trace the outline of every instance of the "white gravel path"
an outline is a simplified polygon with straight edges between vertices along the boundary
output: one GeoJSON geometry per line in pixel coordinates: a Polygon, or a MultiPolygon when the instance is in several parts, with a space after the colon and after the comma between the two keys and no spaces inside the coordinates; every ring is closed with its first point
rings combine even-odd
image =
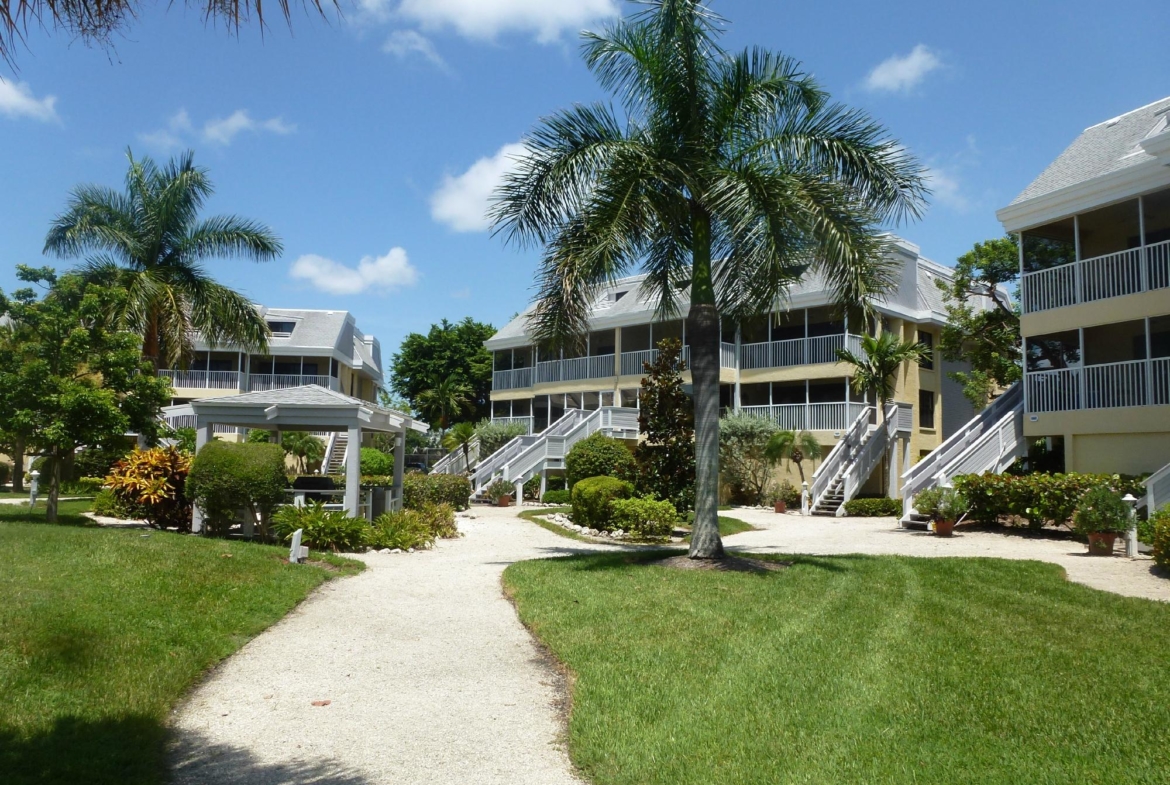
{"type": "Polygon", "coordinates": [[[317,783],[332,785],[459,783],[556,785],[577,783],[561,742],[563,686],[560,674],[547,662],[501,592],[500,576],[513,561],[577,552],[592,547],[563,538],[515,517],[516,509],[473,508],[474,520],[459,519],[464,538],[440,542],[432,552],[361,556],[369,567],[359,576],[330,582],[283,620],[231,657],[176,711],[175,782],[208,785],[224,783],[317,783]],[[312,701],[330,700],[329,706],[313,707],[312,701]]]}
{"type": "Polygon", "coordinates": [[[893,554],[930,557],[960,556],[1039,560],[1061,565],[1071,581],[1119,594],[1170,602],[1170,579],[1153,574],[1154,563],[1148,555],[1130,559],[1124,557],[1124,543],[1119,539],[1113,557],[1092,557],[1087,555],[1086,546],[1079,541],[982,531],[963,531],[962,527],[950,538],[941,538],[923,530],[899,529],[895,518],[835,518],[800,515],[796,513],[777,514],[768,510],[741,508],[725,513],[759,528],[726,538],[725,545],[729,549],[766,553],[797,553],[819,555],[851,554],[893,554]]]}

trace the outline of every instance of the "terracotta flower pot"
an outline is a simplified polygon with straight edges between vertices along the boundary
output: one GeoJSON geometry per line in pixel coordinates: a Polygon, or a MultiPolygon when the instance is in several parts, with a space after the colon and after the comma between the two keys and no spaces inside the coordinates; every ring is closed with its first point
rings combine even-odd
{"type": "Polygon", "coordinates": [[[1108,556],[1112,555],[1117,534],[1116,532],[1093,532],[1088,534],[1088,549],[1090,555],[1104,556],[1108,556]]]}
{"type": "Polygon", "coordinates": [[[502,495],[497,500],[497,507],[509,507],[512,503],[512,495],[502,495]]]}
{"type": "Polygon", "coordinates": [[[947,520],[936,520],[934,523],[934,529],[936,536],[947,537],[952,537],[955,524],[955,522],[947,520]]]}
{"type": "Polygon", "coordinates": [[[775,513],[786,513],[786,503],[782,500],[774,502],[774,509],[775,513]]]}

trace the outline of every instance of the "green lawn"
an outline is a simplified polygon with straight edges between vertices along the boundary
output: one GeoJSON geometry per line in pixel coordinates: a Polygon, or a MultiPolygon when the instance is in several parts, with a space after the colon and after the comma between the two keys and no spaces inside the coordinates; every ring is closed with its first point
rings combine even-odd
{"type": "Polygon", "coordinates": [[[62,503],[63,525],[43,524],[43,507],[33,514],[0,506],[0,736],[0,780],[7,785],[39,783],[150,784],[166,782],[164,751],[167,718],[172,708],[206,670],[281,617],[328,577],[361,568],[359,563],[332,559],[341,572],[280,563],[285,549],[136,530],[110,530],[83,526],[85,502],[62,503]]]}
{"type": "Polygon", "coordinates": [[[572,759],[597,785],[719,783],[1165,783],[1170,781],[1170,606],[1108,594],[1066,582],[1058,566],[987,559],[918,559],[899,557],[791,557],[792,568],[760,574],[683,571],[644,564],[657,555],[625,553],[523,562],[508,567],[504,579],[523,620],[575,674],[569,741],[572,759]]]}

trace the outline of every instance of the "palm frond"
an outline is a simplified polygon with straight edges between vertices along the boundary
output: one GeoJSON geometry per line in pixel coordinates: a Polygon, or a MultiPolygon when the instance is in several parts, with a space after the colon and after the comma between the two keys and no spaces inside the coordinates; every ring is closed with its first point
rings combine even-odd
{"type": "Polygon", "coordinates": [[[177,238],[173,253],[178,258],[195,261],[211,258],[242,256],[258,261],[268,261],[279,257],[283,250],[282,241],[269,229],[260,223],[229,215],[211,217],[193,224],[184,236],[177,238]]]}

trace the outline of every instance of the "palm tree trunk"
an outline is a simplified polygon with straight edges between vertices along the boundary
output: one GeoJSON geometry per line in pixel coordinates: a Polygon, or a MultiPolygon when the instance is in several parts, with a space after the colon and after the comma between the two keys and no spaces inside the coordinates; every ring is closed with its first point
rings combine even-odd
{"type": "Polygon", "coordinates": [[[13,440],[13,466],[12,485],[14,493],[24,493],[24,487],[23,483],[24,479],[25,443],[24,436],[16,435],[13,440]]]}
{"type": "Polygon", "coordinates": [[[719,438],[719,321],[711,273],[711,248],[710,217],[695,207],[692,216],[694,239],[691,302],[687,325],[690,347],[694,397],[696,474],[695,513],[689,557],[695,559],[717,559],[725,556],[718,528],[719,438]]]}
{"type": "Polygon", "coordinates": [[[60,450],[55,450],[50,453],[49,465],[51,466],[49,492],[47,498],[46,519],[47,523],[56,523],[58,519],[58,504],[61,472],[63,460],[60,450]]]}

